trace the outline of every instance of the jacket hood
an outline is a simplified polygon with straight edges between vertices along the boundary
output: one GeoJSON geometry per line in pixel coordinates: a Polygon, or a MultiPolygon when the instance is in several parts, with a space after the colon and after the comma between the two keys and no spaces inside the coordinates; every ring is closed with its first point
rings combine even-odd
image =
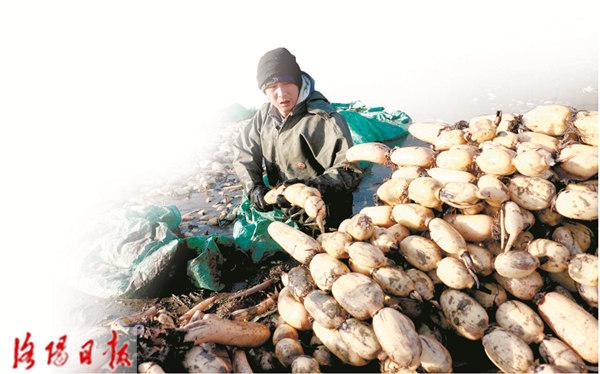
{"type": "Polygon", "coordinates": [[[314,114],[329,115],[336,111],[330,104],[327,98],[314,88],[315,82],[313,78],[308,73],[302,72],[302,88],[301,86],[297,107],[305,106],[307,112],[314,114]]]}
{"type": "Polygon", "coordinates": [[[314,80],[308,73],[302,72],[301,75],[302,84],[299,90],[299,96],[297,104],[301,103],[307,99],[311,93],[315,91],[315,87],[314,89],[315,84],[314,80]]]}

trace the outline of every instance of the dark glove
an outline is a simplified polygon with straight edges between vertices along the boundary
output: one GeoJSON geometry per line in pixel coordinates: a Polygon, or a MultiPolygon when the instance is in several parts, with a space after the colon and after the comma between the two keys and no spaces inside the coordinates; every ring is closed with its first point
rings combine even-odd
{"type": "Polygon", "coordinates": [[[322,179],[318,177],[314,177],[306,181],[304,185],[315,188],[320,192],[322,196],[326,194],[329,190],[329,184],[328,184],[322,179]]]}
{"type": "Polygon", "coordinates": [[[305,180],[298,178],[291,178],[293,179],[289,179],[283,182],[283,186],[287,186],[285,187],[295,184],[300,183],[304,184],[305,182],[305,180]]]}
{"type": "Polygon", "coordinates": [[[255,184],[249,193],[249,198],[252,205],[255,209],[259,211],[264,212],[269,211],[270,207],[263,198],[268,191],[268,189],[262,184],[255,184]]]}
{"type": "Polygon", "coordinates": [[[290,202],[287,200],[283,194],[281,194],[277,196],[276,201],[277,206],[278,206],[281,208],[289,208],[292,206],[290,202]]]}

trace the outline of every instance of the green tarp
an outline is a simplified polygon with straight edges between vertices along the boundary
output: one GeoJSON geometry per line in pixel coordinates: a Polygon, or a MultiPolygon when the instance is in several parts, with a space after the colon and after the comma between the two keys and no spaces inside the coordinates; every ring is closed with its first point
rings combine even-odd
{"type": "Polygon", "coordinates": [[[152,288],[156,288],[156,281],[165,282],[164,276],[175,263],[179,239],[174,232],[181,222],[181,216],[179,210],[174,206],[146,206],[129,208],[107,218],[104,223],[98,222],[99,231],[88,244],[92,249],[82,260],[79,278],[77,284],[82,290],[93,295],[103,297],[116,297],[123,296],[134,297],[143,294],[152,288]]]}
{"type": "Polygon", "coordinates": [[[386,112],[383,107],[377,107],[371,108],[359,101],[348,103],[333,103],[332,105],[344,118],[349,126],[354,144],[358,144],[370,142],[388,142],[400,139],[408,134],[407,126],[411,123],[411,118],[403,111],[386,112]]]}
{"type": "Polygon", "coordinates": [[[283,212],[279,208],[268,212],[259,212],[251,206],[249,199],[246,198],[242,203],[238,209],[238,215],[233,230],[233,236],[236,246],[241,250],[249,254],[253,262],[257,263],[276,252],[280,251],[281,247],[271,238],[267,231],[268,225],[274,221],[281,221],[293,227],[297,227],[296,223],[290,219],[287,219],[283,212]]]}
{"type": "Polygon", "coordinates": [[[220,281],[221,278],[220,265],[222,265],[224,260],[220,247],[225,246],[231,246],[234,244],[232,238],[225,236],[219,236],[215,235],[211,236],[193,237],[185,239],[187,247],[196,251],[197,256],[188,262],[187,273],[195,287],[218,291],[223,289],[224,285],[220,281]]]}

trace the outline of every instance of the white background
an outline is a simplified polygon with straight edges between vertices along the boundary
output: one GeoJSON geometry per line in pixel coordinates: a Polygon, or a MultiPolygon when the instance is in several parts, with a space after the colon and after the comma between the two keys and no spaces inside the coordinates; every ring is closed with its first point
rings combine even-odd
{"type": "MultiPolygon", "coordinates": [[[[164,2],[150,1],[3,1],[0,5],[0,162],[3,170],[0,185],[1,208],[3,328],[0,372],[11,366],[13,339],[30,331],[40,337],[48,333],[56,320],[69,316],[57,316],[51,304],[62,292],[53,279],[70,271],[62,255],[71,247],[70,238],[103,201],[115,198],[138,182],[168,177],[171,171],[188,164],[192,155],[211,141],[218,129],[214,124],[215,111],[236,102],[252,107],[260,106],[263,99],[255,84],[256,61],[267,50],[283,45],[296,55],[301,67],[315,78],[318,89],[334,102],[361,100],[370,106],[385,106],[388,110],[403,109],[417,121],[435,119],[453,121],[501,110],[523,112],[544,102],[561,103],[583,109],[597,109],[598,11],[594,1],[399,2],[301,1],[286,6],[283,1],[219,2],[219,6],[197,1],[164,2]]],[[[45,367],[41,355],[35,368],[45,367]]],[[[44,339],[40,338],[37,349],[42,352],[44,339]]]]}

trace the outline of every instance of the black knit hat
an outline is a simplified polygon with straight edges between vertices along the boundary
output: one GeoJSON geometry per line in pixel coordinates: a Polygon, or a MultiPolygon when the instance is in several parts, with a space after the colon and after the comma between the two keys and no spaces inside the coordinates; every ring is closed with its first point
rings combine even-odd
{"type": "Polygon", "coordinates": [[[258,64],[257,73],[257,80],[259,89],[263,90],[265,86],[274,83],[281,81],[291,82],[301,86],[301,71],[299,65],[297,64],[295,56],[290,53],[286,48],[277,48],[266,53],[262,56],[258,64]]]}

